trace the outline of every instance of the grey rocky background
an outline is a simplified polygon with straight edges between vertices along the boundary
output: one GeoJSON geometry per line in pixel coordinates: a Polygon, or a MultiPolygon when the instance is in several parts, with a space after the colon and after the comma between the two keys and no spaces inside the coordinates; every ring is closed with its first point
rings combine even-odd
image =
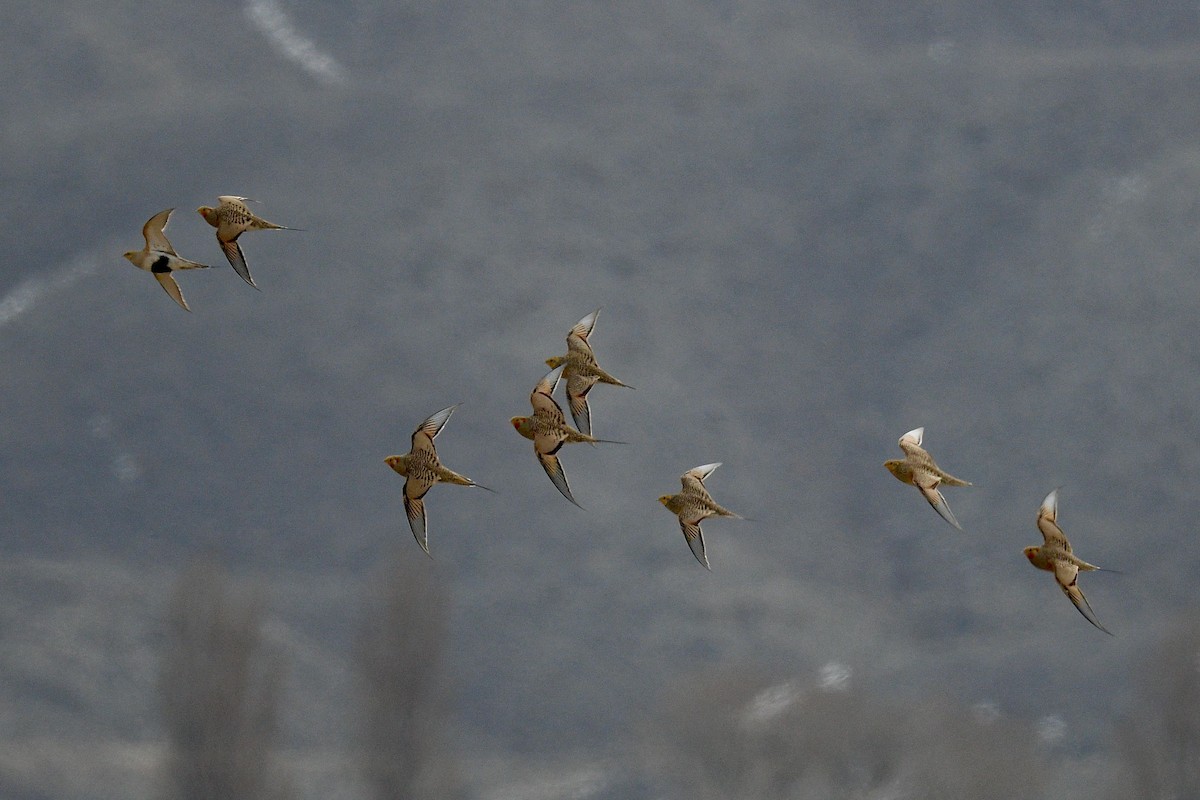
{"type": "MultiPolygon", "coordinates": [[[[1092,796],[1122,773],[1119,727],[1138,702],[1145,660],[1196,602],[1200,279],[1199,9],[1146,4],[892,3],[481,3],[302,2],[94,4],[70,1],[0,8],[0,196],[8,213],[0,288],[0,532],[0,792],[15,799],[149,796],[161,790],[165,732],[159,689],[172,591],[192,563],[213,560],[261,601],[264,633],[283,665],[279,754],[296,798],[362,798],[354,652],[381,564],[430,579],[445,604],[443,734],[465,797],[668,797],[681,785],[650,753],[686,697],[736,707],[763,686],[851,689],[895,711],[937,703],[1009,724],[1058,767],[1040,790],[1059,798],[1092,796]],[[560,498],[507,418],[528,412],[528,393],[576,320],[602,306],[593,342],[602,364],[637,390],[599,386],[592,395],[594,433],[628,444],[568,447],[560,454],[584,512],[560,498]],[[439,486],[428,496],[433,560],[422,555],[405,526],[398,478],[381,463],[428,413],[462,401],[438,443],[443,461],[498,493],[439,486]],[[1060,520],[1081,557],[1126,574],[1085,576],[1081,584],[1113,639],[1093,629],[1023,556],[1041,498],[1061,484],[1060,520]],[[978,486],[946,492],[966,532],[954,531],[881,467],[903,432],[920,425],[939,464],[978,486]],[[682,470],[722,460],[708,484],[717,499],[754,520],[706,523],[712,574],[698,567],[657,495],[675,490],[682,470]],[[261,293],[236,278],[195,208],[229,192],[257,198],[262,216],[306,231],[250,234],[242,242],[261,293]],[[177,206],[168,233],[180,253],[215,268],[180,276],[192,315],[121,258],[152,213],[177,206]]],[[[797,798],[829,787],[792,782],[797,798]]]]}

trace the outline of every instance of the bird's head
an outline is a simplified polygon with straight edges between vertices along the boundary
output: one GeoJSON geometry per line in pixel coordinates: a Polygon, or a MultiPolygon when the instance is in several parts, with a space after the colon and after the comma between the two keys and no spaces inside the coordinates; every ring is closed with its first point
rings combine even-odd
{"type": "Polygon", "coordinates": [[[122,256],[131,262],[136,264],[135,259],[139,251],[127,251],[122,256]]]}
{"type": "Polygon", "coordinates": [[[196,211],[211,225],[215,227],[218,225],[218,217],[216,209],[208,206],[201,206],[196,211]]]}
{"type": "Polygon", "coordinates": [[[566,362],[566,356],[555,356],[545,360],[545,363],[552,369],[559,367],[566,362]]]}
{"type": "Polygon", "coordinates": [[[903,467],[905,463],[902,459],[889,459],[883,463],[884,467],[888,469],[889,472],[902,481],[905,480],[903,467]]]}
{"type": "Polygon", "coordinates": [[[658,501],[665,506],[669,508],[671,499],[672,501],[673,495],[663,495],[658,498],[658,501]]]}
{"type": "Polygon", "coordinates": [[[1027,559],[1036,566],[1037,562],[1036,560],[1040,554],[1041,548],[1037,546],[1028,546],[1023,549],[1023,552],[1027,559]]]}
{"type": "Polygon", "coordinates": [[[519,434],[526,438],[533,439],[532,422],[532,418],[527,416],[512,417],[510,423],[519,434]]]}
{"type": "Polygon", "coordinates": [[[400,475],[405,475],[405,457],[401,455],[390,455],[384,459],[384,463],[400,475]]]}

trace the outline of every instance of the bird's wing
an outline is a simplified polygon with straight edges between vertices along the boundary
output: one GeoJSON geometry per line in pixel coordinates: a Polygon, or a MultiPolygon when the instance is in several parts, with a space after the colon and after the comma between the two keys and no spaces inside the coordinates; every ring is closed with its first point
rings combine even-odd
{"type": "Polygon", "coordinates": [[[421,449],[433,451],[434,447],[433,441],[440,432],[458,405],[456,404],[438,411],[423,421],[414,431],[412,437],[412,447],[414,451],[421,449]]]}
{"type": "Polygon", "coordinates": [[[174,208],[168,208],[151,217],[143,227],[143,235],[149,250],[162,252],[175,255],[175,251],[164,232],[174,208]]]}
{"type": "Polygon", "coordinates": [[[701,529],[698,523],[693,523],[687,522],[680,516],[680,525],[684,536],[693,554],[699,562],[707,569],[711,569],[709,562],[706,555],[705,545],[701,529]]]}
{"type": "Polygon", "coordinates": [[[1067,538],[1057,523],[1058,488],[1048,494],[1039,508],[1037,520],[1037,525],[1043,536],[1045,544],[1056,545],[1067,553],[1071,553],[1071,546],[1067,538]]]}
{"type": "Polygon", "coordinates": [[[961,531],[962,527],[957,521],[944,496],[941,492],[936,481],[931,485],[924,484],[918,481],[916,484],[921,493],[939,515],[950,524],[961,531]]]}
{"type": "Polygon", "coordinates": [[[563,366],[561,365],[551,370],[542,377],[535,386],[531,394],[531,401],[536,411],[538,401],[537,396],[542,395],[550,399],[554,391],[562,374],[563,366]]]}
{"type": "Polygon", "coordinates": [[[594,329],[600,308],[580,319],[573,327],[568,334],[567,339],[569,346],[573,339],[578,339],[585,343],[594,329]]]}
{"type": "Polygon", "coordinates": [[[1084,618],[1096,627],[1107,634],[1113,634],[1100,623],[1086,598],[1077,585],[1078,567],[1072,563],[1061,559],[1055,561],[1054,570],[1056,580],[1066,595],[1084,618]]]}
{"type": "Polygon", "coordinates": [[[906,459],[915,469],[920,466],[928,467],[933,464],[932,457],[919,445],[913,442],[900,439],[900,446],[905,455],[906,459]]]}
{"type": "MultiPolygon", "coordinates": [[[[552,424],[565,426],[566,422],[561,408],[548,391],[535,390],[531,395],[530,399],[535,415],[548,419],[552,424]]],[[[539,382],[539,388],[543,385],[539,382]]]]}
{"type": "Polygon", "coordinates": [[[918,446],[922,445],[924,428],[920,427],[905,433],[899,440],[899,444],[903,450],[906,444],[913,444],[918,446]]]}
{"type": "Polygon", "coordinates": [[[226,257],[233,268],[242,279],[254,288],[258,288],[250,273],[242,251],[236,237],[227,241],[222,240],[219,231],[217,238],[226,257]]]}
{"type": "Polygon", "coordinates": [[[576,353],[580,354],[590,363],[595,364],[595,359],[594,352],[590,344],[586,339],[573,335],[567,336],[568,353],[576,353]]]}
{"type": "Polygon", "coordinates": [[[552,453],[544,454],[538,451],[537,457],[543,468],[550,479],[563,496],[578,507],[582,508],[572,495],[565,473],[557,456],[552,453]]]}
{"type": "Polygon", "coordinates": [[[430,555],[428,545],[427,524],[425,511],[422,497],[410,497],[408,493],[408,482],[406,482],[406,489],[404,497],[404,504],[410,528],[416,540],[426,554],[430,555]]]}
{"type": "Polygon", "coordinates": [[[593,376],[583,376],[573,372],[568,375],[566,387],[569,405],[576,428],[584,434],[591,435],[591,426],[590,407],[587,399],[587,395],[597,382],[597,378],[593,376]]]}
{"type": "Polygon", "coordinates": [[[169,296],[171,296],[184,310],[191,311],[183,296],[180,288],[170,272],[152,272],[154,276],[169,296]]]}
{"type": "Polygon", "coordinates": [[[591,426],[590,407],[586,395],[568,395],[573,420],[577,429],[581,432],[589,436],[591,435],[591,426]]]}
{"type": "Polygon", "coordinates": [[[702,484],[703,481],[723,463],[721,461],[695,467],[685,472],[681,477],[682,484],[684,489],[692,488],[697,484],[702,484]]]}

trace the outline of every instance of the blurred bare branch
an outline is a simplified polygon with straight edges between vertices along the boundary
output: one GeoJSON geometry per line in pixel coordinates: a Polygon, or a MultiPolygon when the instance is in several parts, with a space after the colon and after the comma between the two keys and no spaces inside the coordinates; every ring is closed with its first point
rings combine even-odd
{"type": "Polygon", "coordinates": [[[363,730],[362,757],[366,781],[375,800],[408,800],[421,797],[448,798],[456,796],[460,783],[444,737],[445,703],[441,661],[446,635],[446,594],[423,569],[414,569],[392,564],[382,570],[373,581],[355,659],[358,670],[363,730]]]}
{"type": "Polygon", "coordinates": [[[160,666],[159,695],[168,742],[165,796],[171,800],[254,800],[287,797],[287,790],[271,763],[278,727],[278,702],[283,670],[280,657],[267,646],[262,635],[263,603],[257,595],[236,592],[224,570],[210,561],[191,566],[180,578],[168,611],[166,641],[160,666]]]}
{"type": "Polygon", "coordinates": [[[1181,800],[1200,797],[1200,623],[1187,619],[1170,632],[1139,674],[1140,701],[1134,707],[1134,711],[1117,726],[1117,756],[1123,765],[1118,771],[1121,779],[1112,797],[1170,798],[1181,800]]]}

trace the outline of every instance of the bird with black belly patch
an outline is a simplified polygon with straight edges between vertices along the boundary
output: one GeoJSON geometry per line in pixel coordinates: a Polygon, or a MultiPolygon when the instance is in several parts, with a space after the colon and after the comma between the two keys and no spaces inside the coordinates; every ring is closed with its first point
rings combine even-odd
{"type": "Polygon", "coordinates": [[[169,208],[160,212],[149,219],[143,227],[142,233],[145,240],[145,247],[139,251],[127,251],[123,256],[137,267],[152,273],[164,290],[185,310],[191,311],[172,273],[179,270],[206,269],[210,266],[185,259],[177,254],[164,233],[173,209],[169,208]]]}

